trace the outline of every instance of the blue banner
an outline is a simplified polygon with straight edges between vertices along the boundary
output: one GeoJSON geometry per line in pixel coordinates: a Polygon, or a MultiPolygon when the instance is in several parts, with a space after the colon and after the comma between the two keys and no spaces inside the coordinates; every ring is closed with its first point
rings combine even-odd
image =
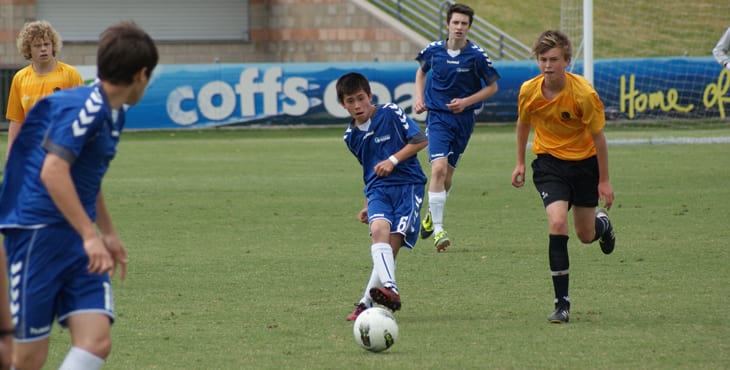
{"type": "MultiPolygon", "coordinates": [[[[314,125],[343,124],[348,121],[348,114],[337,101],[334,85],[339,76],[354,71],[364,74],[371,82],[375,102],[396,102],[416,120],[425,120],[425,114],[412,115],[414,80],[417,64],[412,62],[241,64],[160,65],[156,69],[145,96],[140,103],[129,111],[127,125],[128,129],[162,129],[252,125],[314,125]]],[[[608,119],[639,119],[654,115],[691,118],[702,117],[725,117],[724,105],[730,104],[730,72],[721,68],[711,57],[703,58],[657,58],[602,60],[596,61],[594,69],[595,86],[604,103],[608,119]]],[[[516,120],[519,89],[523,82],[539,74],[535,61],[494,63],[502,77],[498,82],[500,91],[485,103],[477,118],[481,122],[507,122],[516,120]]],[[[577,63],[574,73],[582,73],[582,65],[577,63]]]]}

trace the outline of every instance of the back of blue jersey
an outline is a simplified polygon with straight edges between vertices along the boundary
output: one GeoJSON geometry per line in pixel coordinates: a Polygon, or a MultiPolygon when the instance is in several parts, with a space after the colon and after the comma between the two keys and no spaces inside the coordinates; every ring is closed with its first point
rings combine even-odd
{"type": "Polygon", "coordinates": [[[48,152],[58,155],[70,163],[70,173],[78,195],[85,210],[93,221],[96,217],[96,199],[101,187],[101,182],[110,162],[116,154],[116,148],[124,125],[124,111],[113,114],[99,85],[93,85],[59,91],[39,101],[30,111],[9,153],[0,194],[0,228],[15,227],[31,228],[61,222],[65,219],[53,202],[40,177],[41,168],[48,152]]]}
{"type": "MultiPolygon", "coordinates": [[[[450,54],[446,46],[446,40],[440,40],[430,44],[417,55],[416,59],[420,64],[421,70],[425,73],[430,73],[425,86],[424,97],[428,110],[449,111],[446,104],[455,98],[463,98],[474,94],[485,86],[493,83],[500,78],[485,50],[469,41],[465,47],[457,52],[450,54]]],[[[481,102],[468,107],[465,111],[479,109],[481,102]]]]}
{"type": "Polygon", "coordinates": [[[345,133],[344,138],[349,150],[356,156],[363,169],[363,178],[366,193],[369,188],[383,186],[413,184],[426,184],[426,178],[416,155],[400,162],[389,176],[381,177],[375,174],[374,167],[380,162],[387,159],[406,145],[410,139],[422,132],[419,126],[395,104],[390,103],[378,106],[370,119],[370,123],[358,126],[350,125],[345,133]]]}

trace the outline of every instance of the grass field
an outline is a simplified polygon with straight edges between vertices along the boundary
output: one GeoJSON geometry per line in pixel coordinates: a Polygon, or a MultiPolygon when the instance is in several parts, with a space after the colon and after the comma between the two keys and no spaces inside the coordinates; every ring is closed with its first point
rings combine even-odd
{"type": "MultiPolygon", "coordinates": [[[[711,56],[711,50],[728,25],[726,14],[730,11],[730,5],[727,0],[699,0],[690,2],[673,0],[673,1],[593,1],[595,58],[661,57],[686,55],[693,56],[711,56]]],[[[507,0],[465,1],[474,8],[476,14],[518,40],[530,47],[541,32],[547,29],[560,29],[561,6],[566,0],[517,1],[507,0]]],[[[581,1],[573,1],[575,5],[581,1]]]]}
{"type": "MultiPolygon", "coordinates": [[[[386,353],[370,354],[355,345],[351,324],[344,320],[361,294],[371,267],[367,227],[355,220],[362,201],[360,168],[341,140],[342,129],[257,131],[253,130],[126,133],[105,183],[106,200],[131,257],[127,281],[114,280],[118,320],[113,329],[114,349],[105,369],[478,369],[485,368],[712,369],[727,368],[730,361],[728,210],[730,199],[730,173],[727,168],[730,145],[610,145],[610,159],[616,202],[610,214],[616,226],[617,250],[605,257],[596,245],[580,245],[571,233],[572,321],[567,325],[550,325],[544,320],[552,307],[552,287],[548,272],[546,223],[539,198],[531,185],[516,190],[509,184],[515,153],[512,127],[486,126],[477,128],[465,158],[461,162],[447,210],[447,225],[456,245],[439,255],[429,242],[419,242],[415,250],[401,252],[397,271],[404,307],[397,315],[401,333],[399,342],[386,353]]],[[[730,137],[728,124],[657,127],[612,126],[606,131],[610,140],[681,137],[730,137]]],[[[68,332],[54,328],[48,368],[57,368],[68,348],[68,332]]]]}

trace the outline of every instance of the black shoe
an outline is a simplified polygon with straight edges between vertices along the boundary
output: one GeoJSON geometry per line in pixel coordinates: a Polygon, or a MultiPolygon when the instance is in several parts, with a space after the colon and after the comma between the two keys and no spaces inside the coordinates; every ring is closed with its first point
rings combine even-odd
{"type": "Polygon", "coordinates": [[[548,316],[547,319],[550,323],[568,323],[570,314],[569,309],[568,307],[557,307],[555,311],[548,316]]]}
{"type": "Polygon", "coordinates": [[[599,244],[603,253],[608,255],[612,253],[614,249],[615,245],[615,239],[614,230],[611,223],[607,213],[604,209],[596,209],[596,217],[600,218],[604,218],[607,222],[608,227],[603,234],[599,239],[599,244]]]}

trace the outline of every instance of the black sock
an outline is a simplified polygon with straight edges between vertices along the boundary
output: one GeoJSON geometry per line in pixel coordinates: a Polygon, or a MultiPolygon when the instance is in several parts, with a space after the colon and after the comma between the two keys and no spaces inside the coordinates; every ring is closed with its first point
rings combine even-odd
{"type": "Polygon", "coordinates": [[[569,259],[567,246],[569,237],[566,235],[551,235],[549,243],[549,259],[552,278],[555,294],[555,298],[556,306],[569,308],[570,304],[568,290],[569,292],[569,259]]]}
{"type": "Polygon", "coordinates": [[[601,236],[605,233],[608,228],[608,220],[604,218],[596,217],[595,220],[595,235],[593,241],[599,240],[601,236]]]}

